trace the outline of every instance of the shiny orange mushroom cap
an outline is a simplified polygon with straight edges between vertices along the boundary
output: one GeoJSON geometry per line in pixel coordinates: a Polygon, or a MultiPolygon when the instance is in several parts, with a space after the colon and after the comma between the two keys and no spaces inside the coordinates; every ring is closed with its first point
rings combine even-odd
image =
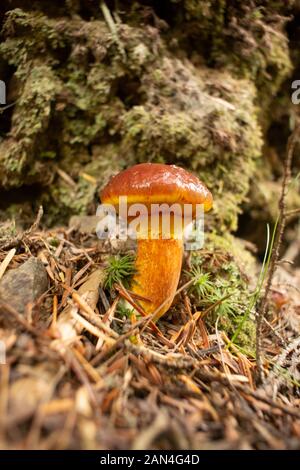
{"type": "Polygon", "coordinates": [[[121,172],[112,178],[103,190],[100,195],[102,203],[118,206],[120,196],[127,196],[127,200],[129,204],[142,203],[146,205],[167,203],[170,204],[177,203],[182,205],[187,204],[197,205],[203,203],[205,212],[211,209],[213,202],[212,194],[206,187],[196,176],[181,168],[174,165],[169,165],[154,163],[142,163],[129,168],[121,172]]]}

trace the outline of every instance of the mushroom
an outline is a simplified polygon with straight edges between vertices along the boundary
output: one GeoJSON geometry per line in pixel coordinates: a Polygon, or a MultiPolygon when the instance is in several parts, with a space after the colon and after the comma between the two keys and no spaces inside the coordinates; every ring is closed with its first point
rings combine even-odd
{"type": "Polygon", "coordinates": [[[138,301],[147,314],[155,313],[155,320],[162,316],[170,307],[175,296],[180,276],[183,256],[183,219],[182,210],[190,204],[191,212],[191,219],[196,219],[196,205],[203,205],[204,211],[208,211],[212,206],[212,195],[206,187],[196,176],[177,166],[151,163],[138,164],[123,171],[112,178],[101,193],[101,201],[105,204],[111,204],[118,212],[119,208],[120,197],[127,196],[127,215],[130,216],[130,210],[136,203],[140,209],[141,203],[146,209],[145,216],[145,228],[137,228],[137,244],[136,273],[133,278],[131,288],[136,297],[145,298],[138,301]],[[175,207],[170,217],[171,230],[167,233],[163,221],[164,210],[175,207]],[[148,229],[156,215],[156,231],[148,229]]]}

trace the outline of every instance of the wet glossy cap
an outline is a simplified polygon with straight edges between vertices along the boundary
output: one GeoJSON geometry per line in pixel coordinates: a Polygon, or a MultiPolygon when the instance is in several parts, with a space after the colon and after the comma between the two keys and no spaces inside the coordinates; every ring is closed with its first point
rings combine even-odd
{"type": "Polygon", "coordinates": [[[181,168],[174,165],[170,165],[151,163],[142,163],[129,168],[121,172],[112,178],[103,190],[100,195],[102,203],[118,206],[120,196],[127,196],[127,200],[128,204],[142,203],[148,206],[152,204],[192,204],[193,206],[197,204],[203,204],[205,212],[212,208],[213,199],[211,193],[201,181],[196,176],[181,168]]]}

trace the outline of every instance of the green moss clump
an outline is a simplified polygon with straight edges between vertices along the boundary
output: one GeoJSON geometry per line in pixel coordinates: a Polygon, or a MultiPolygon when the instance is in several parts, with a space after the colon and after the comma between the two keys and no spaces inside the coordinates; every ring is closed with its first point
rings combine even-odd
{"type": "Polygon", "coordinates": [[[41,137],[48,127],[56,94],[59,92],[60,86],[59,80],[55,76],[51,68],[35,60],[28,72],[27,78],[22,86],[22,90],[19,98],[16,103],[12,119],[12,127],[8,138],[4,140],[0,143],[0,172],[2,177],[1,184],[6,188],[18,186],[27,183],[44,180],[46,175],[42,170],[42,166],[34,158],[35,152],[39,147],[41,137]]]}
{"type": "Polygon", "coordinates": [[[255,330],[254,311],[244,320],[244,316],[250,301],[250,296],[254,289],[255,271],[255,264],[254,260],[239,240],[231,236],[220,237],[211,233],[206,242],[204,251],[192,252],[190,276],[200,280],[191,287],[191,295],[193,299],[193,304],[203,311],[210,308],[209,312],[205,317],[208,328],[214,331],[218,319],[218,328],[222,330],[231,338],[240,326],[243,319],[242,327],[236,339],[236,344],[251,352],[255,347],[255,330]]]}
{"type": "Polygon", "coordinates": [[[229,72],[194,66],[188,57],[178,57],[169,51],[163,39],[154,35],[152,30],[123,24],[118,33],[126,53],[126,63],[122,57],[105,22],[98,20],[85,21],[78,17],[53,19],[40,13],[25,12],[17,8],[7,14],[3,32],[5,40],[0,47],[0,55],[16,69],[14,76],[18,79],[18,98],[13,112],[11,132],[1,142],[0,172],[3,187],[12,188],[26,184],[39,183],[42,187],[40,201],[44,203],[49,225],[65,221],[71,214],[92,211],[98,190],[112,172],[136,162],[149,161],[163,161],[184,166],[198,173],[214,194],[215,208],[211,223],[220,232],[235,229],[240,204],[244,201],[255,160],[260,154],[262,141],[255,104],[256,90],[250,80],[235,78],[229,72]],[[91,186],[80,175],[89,171],[90,166],[94,168],[95,184],[91,186]],[[60,178],[57,168],[65,171],[76,184],[71,187],[60,178]]]}
{"type": "Polygon", "coordinates": [[[237,229],[237,219],[249,188],[249,182],[255,171],[256,161],[261,154],[262,138],[259,122],[268,107],[268,103],[291,69],[282,9],[278,2],[273,2],[274,15],[257,0],[246,6],[243,2],[229,2],[225,0],[180,0],[168,2],[173,16],[167,19],[171,27],[160,32],[140,25],[145,18],[142,5],[137,2],[125,8],[121,25],[117,25],[118,37],[126,54],[126,60],[120,53],[120,49],[99,11],[99,16],[86,21],[78,15],[54,18],[42,13],[16,9],[8,12],[4,21],[0,57],[13,67],[17,99],[13,110],[11,128],[0,144],[0,171],[2,188],[10,188],[37,183],[41,186],[41,197],[36,204],[44,203],[49,225],[66,220],[71,214],[91,211],[99,189],[113,172],[136,162],[157,161],[177,164],[195,171],[211,190],[215,201],[213,213],[208,218],[210,225],[220,233],[237,229]],[[94,169],[95,186],[88,184],[79,176],[89,170],[90,164],[94,169]],[[66,172],[76,184],[72,191],[58,175],[57,168],[66,172]],[[108,148],[113,149],[113,166],[109,172],[110,158],[108,148]]]}
{"type": "Polygon", "coordinates": [[[284,80],[292,70],[288,44],[288,39],[284,29],[293,1],[283,3],[279,1],[265,2],[258,0],[250,2],[233,2],[229,0],[171,0],[176,6],[177,21],[175,22],[180,30],[182,44],[192,39],[195,50],[200,52],[210,66],[226,68],[236,75],[247,78],[254,82],[259,92],[261,110],[264,111],[284,80]],[[186,23],[186,27],[182,27],[182,23],[186,23]]]}

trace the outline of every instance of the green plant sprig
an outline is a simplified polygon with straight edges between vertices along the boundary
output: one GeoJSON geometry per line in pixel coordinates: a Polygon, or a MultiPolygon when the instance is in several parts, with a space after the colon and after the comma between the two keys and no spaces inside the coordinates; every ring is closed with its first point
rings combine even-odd
{"type": "Polygon", "coordinates": [[[114,284],[122,282],[127,288],[132,277],[136,273],[135,262],[135,255],[129,254],[123,256],[118,255],[110,257],[108,261],[108,265],[106,268],[106,279],[104,285],[104,287],[110,290],[112,289],[114,284]]]}

